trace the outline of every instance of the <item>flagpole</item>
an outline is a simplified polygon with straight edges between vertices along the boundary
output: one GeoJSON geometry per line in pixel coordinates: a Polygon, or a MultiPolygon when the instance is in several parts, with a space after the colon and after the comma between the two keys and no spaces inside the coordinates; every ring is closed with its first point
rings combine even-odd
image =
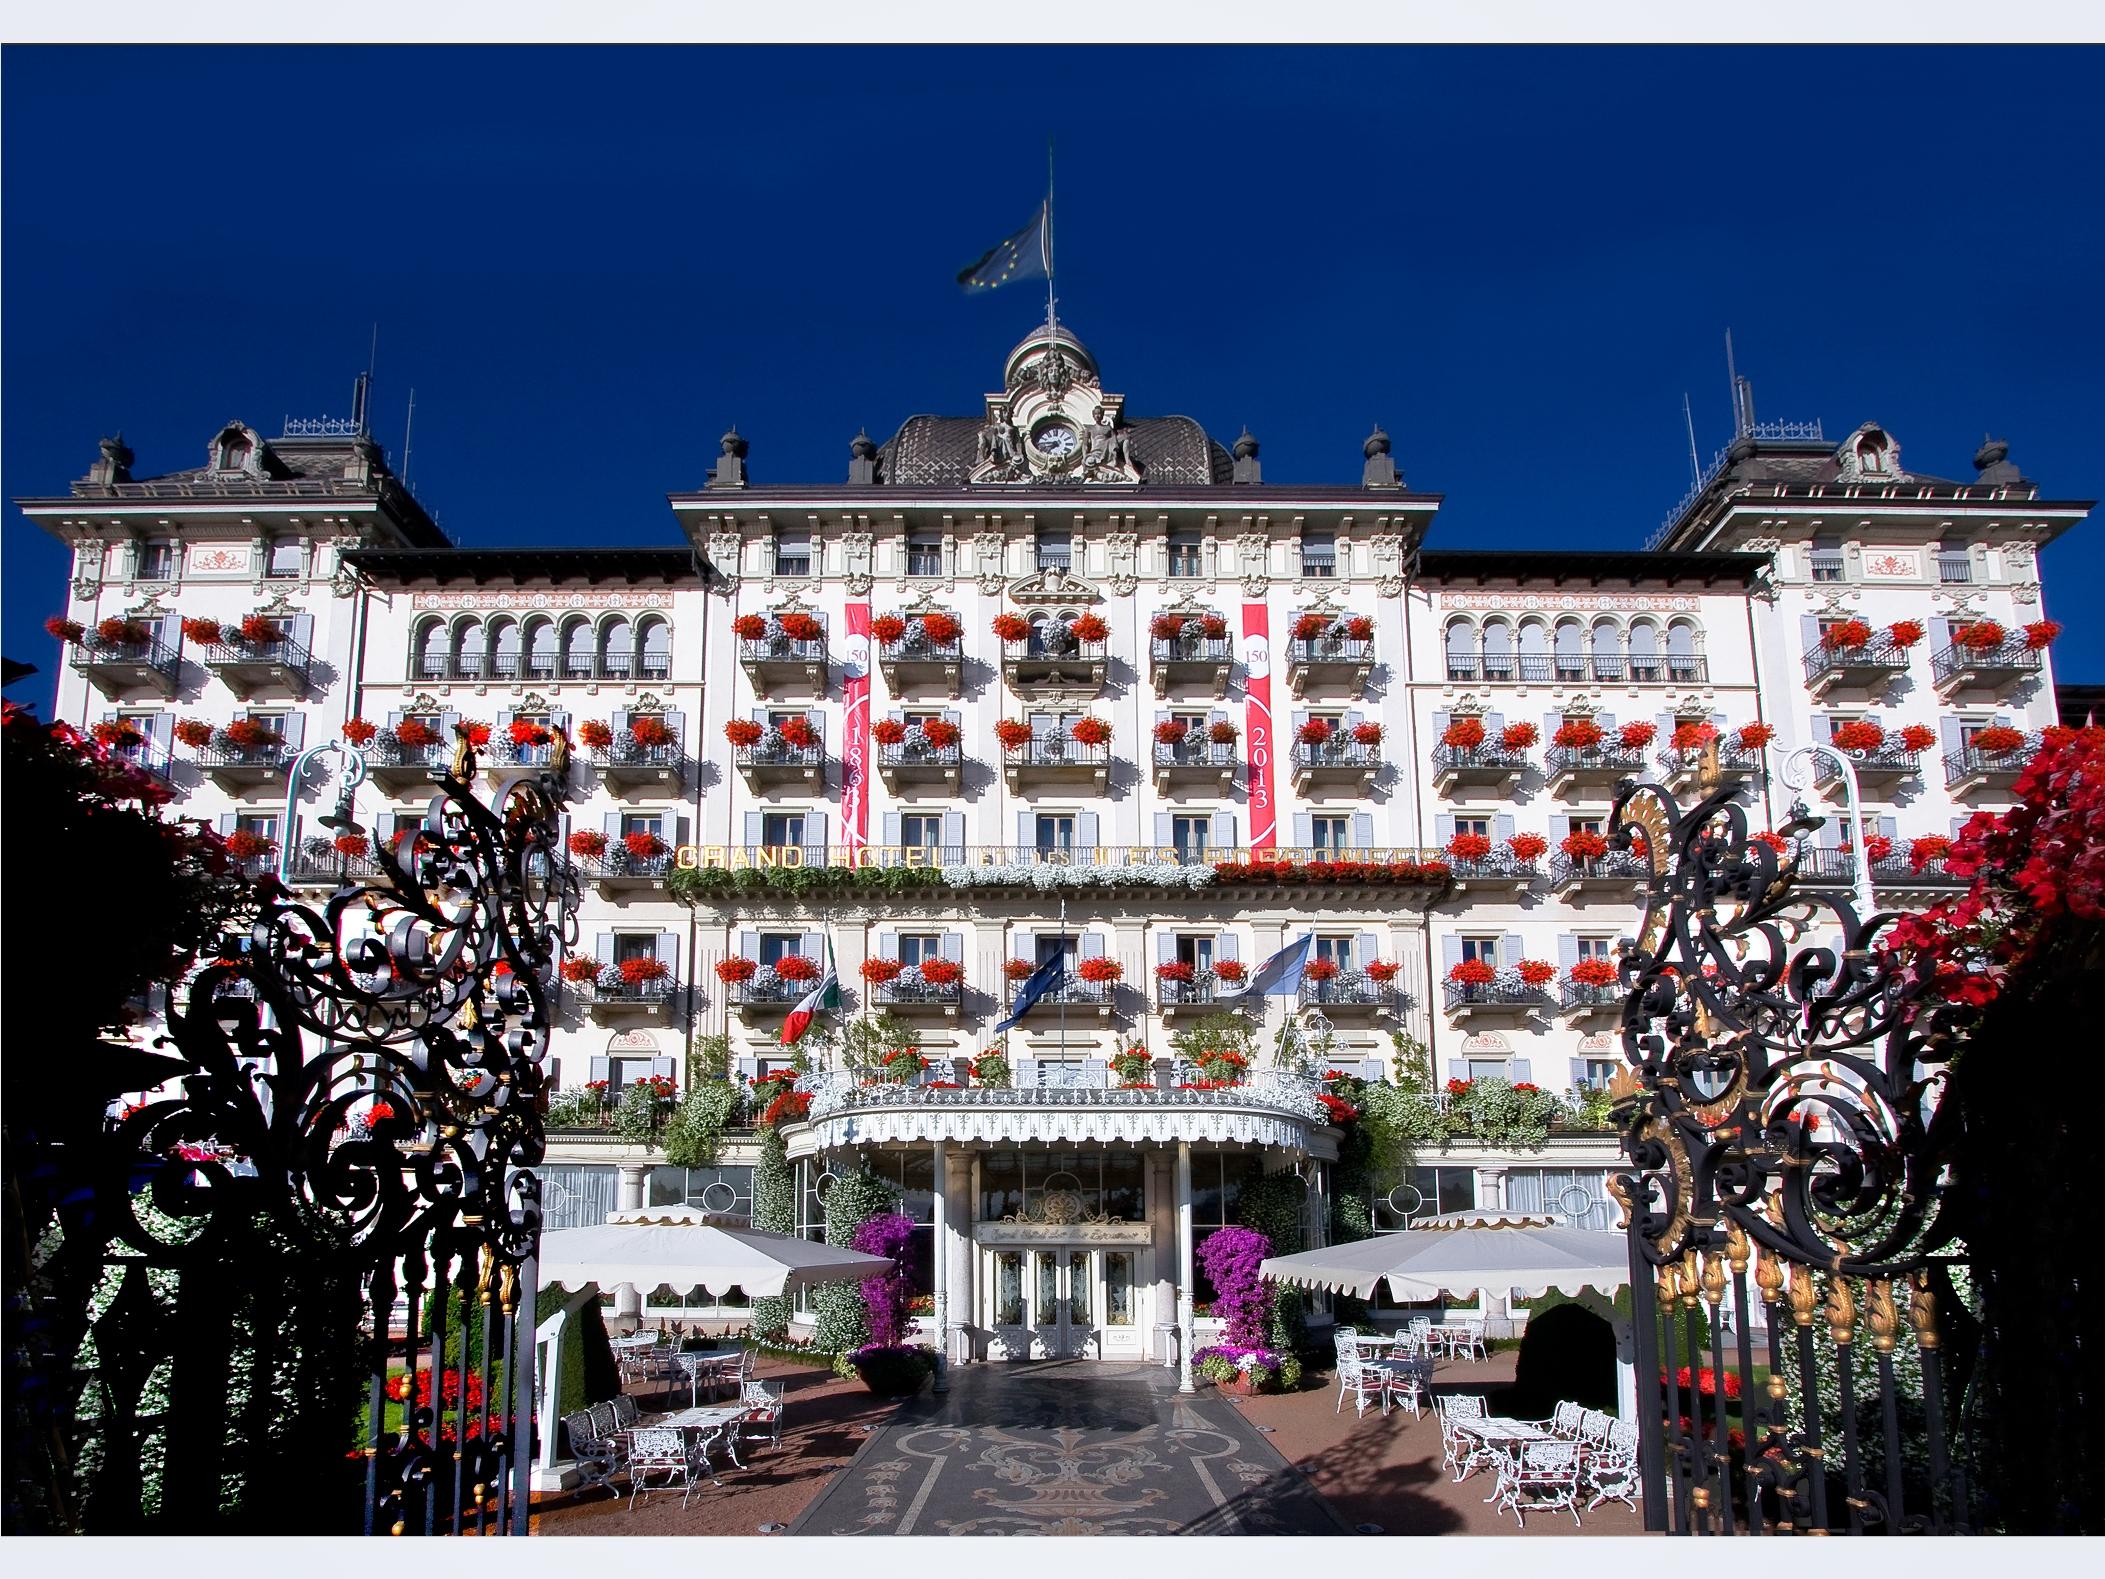
{"type": "Polygon", "coordinates": [[[1054,172],[1054,139],[1049,133],[1048,140],[1048,190],[1043,231],[1043,259],[1048,285],[1048,337],[1049,343],[1056,328],[1056,318],[1054,286],[1053,217],[1054,172]]]}
{"type": "MultiPolygon", "coordinates": [[[[1070,980],[1062,979],[1058,1026],[1063,1065],[1067,1046],[1066,1018],[1070,991],[1070,980]]],[[[1060,903],[1059,920],[1062,948],[1064,952],[1068,940],[1067,927],[1067,899],[1063,892],[1060,903]]],[[[1079,944],[1076,940],[1075,957],[1077,964],[1079,960],[1079,944]]],[[[1074,972],[1064,973],[1071,979],[1074,972]]]]}

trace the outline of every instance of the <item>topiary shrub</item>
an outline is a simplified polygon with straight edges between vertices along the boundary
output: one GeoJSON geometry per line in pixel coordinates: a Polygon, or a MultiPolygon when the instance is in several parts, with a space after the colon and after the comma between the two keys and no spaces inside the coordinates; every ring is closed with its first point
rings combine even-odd
{"type": "MultiPolygon", "coordinates": [[[[795,1175],[786,1155],[786,1145],[778,1129],[770,1126],[762,1130],[759,1155],[754,1175],[751,1219],[754,1227],[775,1232],[791,1233],[796,1230],[795,1175]]],[[[752,1301],[752,1329],[757,1337],[771,1338],[786,1334],[793,1306],[788,1296],[761,1296],[752,1301]]]]}
{"type": "MultiPolygon", "coordinates": [[[[843,1375],[852,1373],[851,1353],[872,1344],[868,1310],[860,1283],[845,1282],[820,1285],[814,1292],[813,1305],[816,1318],[813,1343],[819,1348],[837,1355],[836,1370],[843,1375]]],[[[899,1199],[896,1187],[881,1179],[866,1167],[836,1180],[824,1199],[826,1243],[851,1249],[857,1231],[873,1217],[893,1211],[899,1199]]]]}

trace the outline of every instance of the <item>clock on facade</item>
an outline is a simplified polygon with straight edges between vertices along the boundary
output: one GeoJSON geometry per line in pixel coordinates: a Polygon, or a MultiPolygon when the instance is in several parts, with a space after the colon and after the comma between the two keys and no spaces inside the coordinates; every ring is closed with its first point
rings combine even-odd
{"type": "Polygon", "coordinates": [[[1066,457],[1074,453],[1079,443],[1078,434],[1072,425],[1064,421],[1050,421],[1036,426],[1031,435],[1031,444],[1041,455],[1057,459],[1066,457]]]}

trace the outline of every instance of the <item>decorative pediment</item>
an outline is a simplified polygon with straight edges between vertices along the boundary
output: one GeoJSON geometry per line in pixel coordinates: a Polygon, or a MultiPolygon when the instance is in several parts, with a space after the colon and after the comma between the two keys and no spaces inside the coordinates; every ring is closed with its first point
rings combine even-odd
{"type": "Polygon", "coordinates": [[[1181,615],[1190,618],[1198,618],[1221,615],[1222,611],[1211,603],[1199,597],[1195,589],[1187,587],[1180,597],[1158,609],[1157,613],[1181,615]]]}
{"type": "Polygon", "coordinates": [[[1466,717],[1482,718],[1490,711],[1488,702],[1471,694],[1465,694],[1456,700],[1448,710],[1450,716],[1455,718],[1466,717]]]}
{"type": "Polygon", "coordinates": [[[1300,606],[1298,610],[1299,614],[1315,614],[1335,619],[1348,617],[1349,611],[1338,604],[1331,592],[1325,591],[1320,593],[1312,600],[1300,606]]]}
{"type": "Polygon", "coordinates": [[[1008,583],[1007,595],[1013,602],[1026,605],[1069,604],[1080,602],[1099,603],[1105,601],[1102,592],[1092,584],[1059,567],[1048,567],[1008,583]]]}
{"type": "Polygon", "coordinates": [[[1670,716],[1679,721],[1707,722],[1713,711],[1712,705],[1699,697],[1690,694],[1674,703],[1670,710],[1670,716]]]}
{"type": "Polygon", "coordinates": [[[1878,423],[1864,423],[1840,445],[1834,454],[1841,481],[1853,483],[1891,483],[1906,480],[1906,474],[1900,465],[1900,446],[1878,423]]]}
{"type": "Polygon", "coordinates": [[[520,701],[515,711],[527,714],[551,712],[552,705],[546,698],[537,692],[528,691],[520,701]]]}
{"type": "Polygon", "coordinates": [[[654,694],[646,692],[628,709],[632,715],[644,713],[661,714],[669,711],[668,704],[654,694]]]}
{"type": "Polygon", "coordinates": [[[897,610],[900,617],[911,618],[934,613],[952,614],[951,609],[934,588],[921,587],[911,599],[897,610]]]}
{"type": "Polygon", "coordinates": [[[411,713],[424,713],[437,712],[442,711],[440,701],[429,693],[420,692],[415,694],[405,702],[403,711],[411,713]]]}

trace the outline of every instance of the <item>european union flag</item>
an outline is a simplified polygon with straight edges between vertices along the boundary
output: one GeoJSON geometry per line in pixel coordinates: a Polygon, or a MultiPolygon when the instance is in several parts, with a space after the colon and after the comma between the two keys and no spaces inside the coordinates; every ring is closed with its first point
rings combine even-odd
{"type": "Polygon", "coordinates": [[[1047,206],[1041,205],[1040,211],[1026,227],[989,251],[974,264],[959,273],[958,282],[968,293],[989,289],[1020,279],[1047,276],[1050,266],[1047,206]]]}
{"type": "Polygon", "coordinates": [[[1000,1034],[1018,1022],[1040,998],[1060,984],[1065,975],[1066,959],[1060,951],[1056,951],[1023,982],[1008,1017],[993,1027],[993,1034],[1000,1034]]]}
{"type": "Polygon", "coordinates": [[[1313,933],[1308,933],[1289,943],[1266,960],[1251,977],[1243,992],[1248,996],[1297,995],[1313,942],[1313,933]]]}

